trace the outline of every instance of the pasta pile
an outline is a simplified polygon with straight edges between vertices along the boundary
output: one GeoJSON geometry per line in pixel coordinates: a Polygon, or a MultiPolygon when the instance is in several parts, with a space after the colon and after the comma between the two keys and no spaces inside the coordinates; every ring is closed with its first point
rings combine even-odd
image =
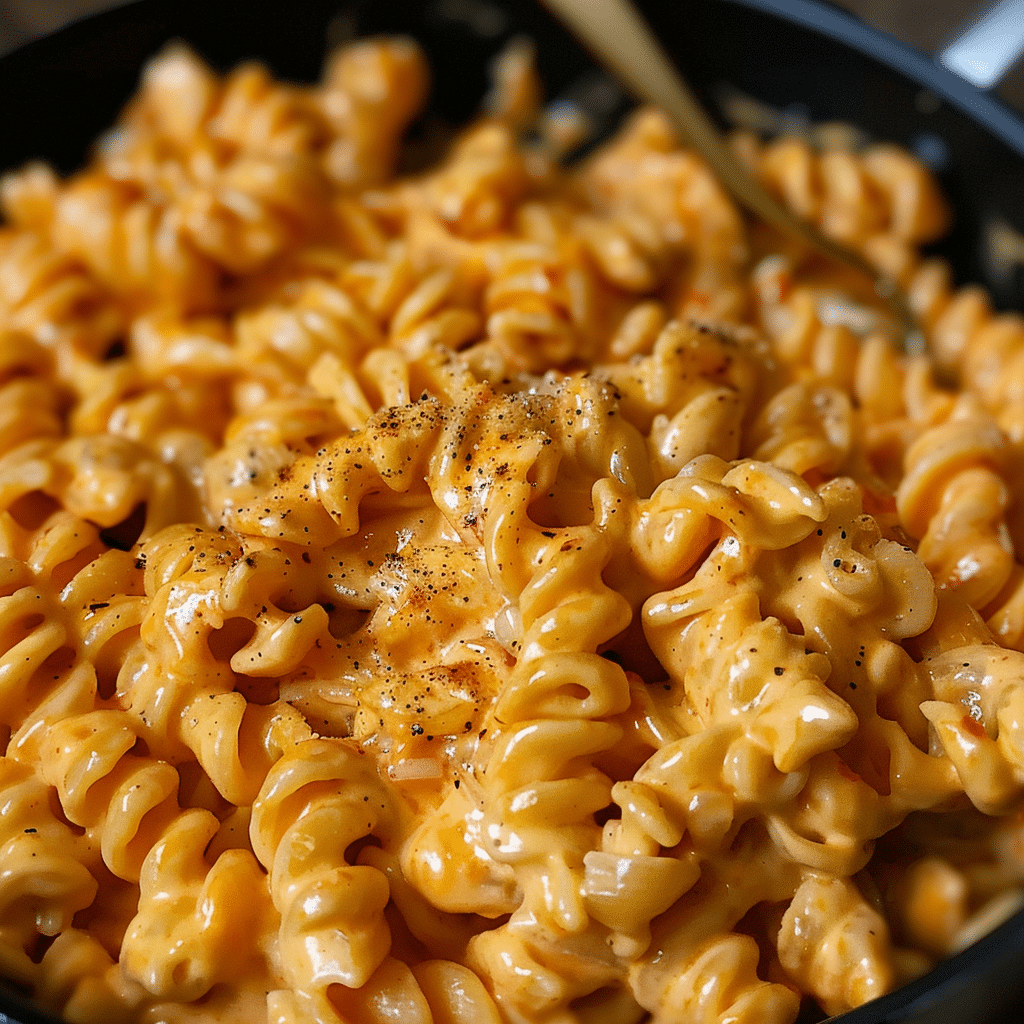
{"type": "Polygon", "coordinates": [[[860,1004],[930,969],[1013,911],[1024,877],[1024,320],[994,313],[981,289],[953,287],[948,269],[919,250],[946,228],[947,210],[927,170],[893,146],[816,153],[801,141],[736,138],[737,152],[797,212],[888,270],[906,288],[929,341],[926,354],[901,354],[883,306],[860,283],[745,218],[657,111],[642,110],[586,161],[564,165],[574,126],[540,105],[527,47],[517,43],[500,59],[493,105],[430,170],[398,173],[402,137],[429,92],[424,56],[409,39],[372,39],[342,48],[314,88],[275,82],[257,65],[218,77],[183,47],[163,52],[87,168],[64,182],[38,164],[3,179],[0,245],[0,974],[68,1021],[470,1024],[782,1024],[815,1002],[830,1015],[860,1004]]]}

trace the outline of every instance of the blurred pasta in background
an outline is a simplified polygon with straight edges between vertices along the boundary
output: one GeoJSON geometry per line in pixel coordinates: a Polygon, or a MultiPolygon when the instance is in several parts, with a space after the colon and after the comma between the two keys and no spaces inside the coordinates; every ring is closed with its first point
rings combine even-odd
{"type": "Polygon", "coordinates": [[[885,309],[856,282],[745,218],[658,112],[642,109],[584,162],[562,165],[577,128],[544,111],[527,44],[518,41],[498,62],[489,110],[429,170],[399,174],[402,137],[429,95],[428,68],[415,42],[380,38],[344,47],[315,87],[279,83],[254,64],[219,78],[181,46],[161,53],[88,167],[65,181],[34,165],[3,179],[0,265],[0,974],[68,1021],[474,1024],[788,1024],[811,1003],[837,1014],[924,973],[1015,910],[1024,879],[1024,319],[994,312],[981,289],[953,287],[947,267],[919,254],[949,217],[928,171],[893,146],[818,152],[799,140],[734,139],[738,154],[790,207],[886,270],[906,289],[930,343],[926,354],[900,354],[885,309]]]}

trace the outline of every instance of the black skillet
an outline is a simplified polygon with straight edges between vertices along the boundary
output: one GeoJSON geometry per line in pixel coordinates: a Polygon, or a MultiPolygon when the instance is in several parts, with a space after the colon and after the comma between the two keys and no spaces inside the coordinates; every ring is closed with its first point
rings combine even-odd
{"type": "MultiPolygon", "coordinates": [[[[628,104],[566,32],[532,0],[297,0],[142,0],[79,23],[0,59],[0,169],[42,157],[66,173],[85,161],[90,143],[113,119],[136,85],[142,64],[170,39],[184,39],[221,71],[249,58],[261,58],[278,77],[310,81],[318,76],[327,47],[356,35],[400,31],[419,38],[430,57],[434,80],[430,111],[413,133],[427,140],[440,125],[457,125],[472,117],[488,84],[487,65],[511,35],[525,33],[534,39],[549,97],[572,95],[612,126],[628,104]]],[[[700,96],[720,115],[727,98],[742,93],[783,118],[810,124],[837,121],[854,124],[872,138],[898,142],[932,164],[956,210],[955,228],[935,249],[951,261],[959,280],[985,283],[1001,308],[1024,309],[1024,275],[1019,266],[996,263],[990,256],[992,233],[1009,227],[1024,234],[1024,126],[1013,113],[916,52],[867,27],[842,11],[812,0],[673,0],[642,6],[700,96]]],[[[1024,1020],[1024,917],[1023,913],[919,981],[839,1018],[847,1024],[989,1024],[1024,1020]]],[[[0,992],[0,1024],[53,1022],[15,993],[0,992]]]]}

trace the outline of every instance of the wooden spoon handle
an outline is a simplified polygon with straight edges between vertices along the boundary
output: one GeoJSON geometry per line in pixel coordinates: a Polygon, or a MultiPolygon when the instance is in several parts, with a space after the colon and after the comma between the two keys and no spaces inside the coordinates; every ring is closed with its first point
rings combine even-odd
{"type": "Polygon", "coordinates": [[[685,140],[702,155],[721,182],[744,207],[780,231],[800,239],[824,256],[849,267],[870,278],[877,294],[887,302],[904,334],[904,346],[909,350],[921,349],[922,338],[905,296],[893,280],[881,274],[858,253],[844,247],[800,219],[768,193],[736,157],[695,95],[690,89],[630,0],[544,0],[549,9],[558,16],[606,67],[640,99],[662,108],[685,140]]]}

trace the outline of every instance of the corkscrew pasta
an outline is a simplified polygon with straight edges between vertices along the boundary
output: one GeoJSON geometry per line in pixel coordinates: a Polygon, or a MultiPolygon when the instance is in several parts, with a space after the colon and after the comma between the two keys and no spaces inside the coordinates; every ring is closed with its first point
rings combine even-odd
{"type": "Polygon", "coordinates": [[[265,1021],[269,1024],[789,1024],[802,1012],[841,1013],[922,974],[1012,913],[1024,888],[1024,324],[919,252],[949,221],[928,170],[894,146],[818,152],[801,140],[735,137],[736,153],[795,211],[881,266],[905,287],[929,341],[925,353],[901,354],[886,309],[856,280],[747,219],[656,110],[639,110],[583,163],[562,164],[569,125],[543,110],[527,44],[516,42],[497,64],[491,105],[427,171],[396,174],[403,134],[430,91],[424,54],[407,38],[350,43],[313,87],[279,83],[254,64],[219,77],[182,46],[161,53],[87,168],[62,181],[41,165],[8,174],[0,188],[0,973],[74,1024],[265,1021]]]}

